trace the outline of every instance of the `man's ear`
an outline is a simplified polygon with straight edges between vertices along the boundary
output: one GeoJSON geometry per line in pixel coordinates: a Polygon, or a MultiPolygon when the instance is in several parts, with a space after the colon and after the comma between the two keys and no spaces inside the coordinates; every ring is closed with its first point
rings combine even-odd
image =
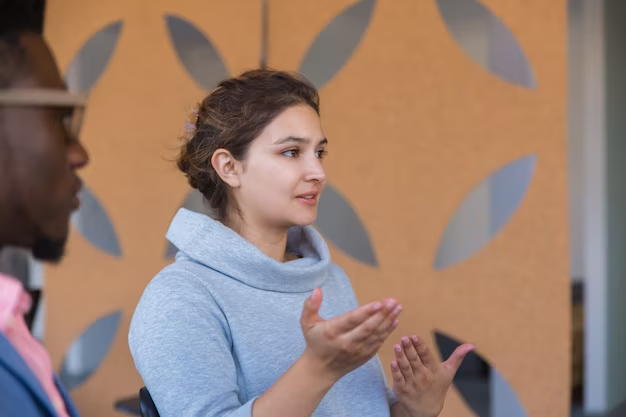
{"type": "Polygon", "coordinates": [[[241,162],[236,160],[229,151],[221,148],[214,152],[210,162],[221,179],[232,188],[236,188],[239,187],[241,182],[240,177],[242,170],[241,162]]]}

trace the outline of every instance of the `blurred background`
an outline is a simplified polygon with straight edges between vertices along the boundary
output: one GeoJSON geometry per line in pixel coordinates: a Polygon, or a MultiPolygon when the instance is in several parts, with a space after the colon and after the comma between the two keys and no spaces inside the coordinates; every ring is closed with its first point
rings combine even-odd
{"type": "MultiPolygon", "coordinates": [[[[55,367],[84,416],[117,416],[138,414],[138,390],[142,385],[127,347],[127,331],[134,307],[149,280],[173,259],[176,250],[163,236],[178,207],[204,212],[201,196],[189,189],[171,161],[192,107],[221,79],[258,66],[300,71],[320,89],[323,125],[331,144],[327,168],[329,184],[320,202],[317,227],[327,239],[335,261],[348,272],[361,303],[386,293],[397,297],[406,307],[398,333],[420,333],[444,360],[459,343],[470,342],[478,346],[459,371],[442,416],[518,417],[543,416],[626,416],[626,185],[626,3],[618,0],[516,1],[504,0],[214,0],[146,1],[40,0],[24,23],[44,34],[54,53],[70,90],[90,94],[82,135],[92,161],[85,171],[81,208],[73,217],[68,255],[58,267],[39,264],[18,248],[5,248],[0,254],[0,271],[19,277],[35,296],[36,306],[27,319],[36,337],[50,350],[55,367]]],[[[384,363],[391,361],[391,340],[380,353],[384,363]]]]}

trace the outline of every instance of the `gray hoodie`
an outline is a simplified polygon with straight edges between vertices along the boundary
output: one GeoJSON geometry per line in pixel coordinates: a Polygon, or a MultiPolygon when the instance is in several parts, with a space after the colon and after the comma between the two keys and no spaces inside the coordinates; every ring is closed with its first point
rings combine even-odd
{"type": "MultiPolygon", "coordinates": [[[[132,319],[129,335],[129,345],[137,369],[152,396],[161,417],[250,417],[254,400],[268,389],[299,357],[306,346],[299,321],[305,300],[315,287],[321,287],[324,297],[319,315],[326,319],[346,312],[358,306],[351,284],[341,268],[331,262],[328,248],[321,235],[312,226],[291,228],[288,238],[288,250],[300,256],[297,260],[282,263],[271,259],[231,229],[208,217],[185,209],[179,209],[166,236],[179,250],[174,263],[161,270],[151,281],[142,295],[132,319]]],[[[339,380],[326,395],[313,415],[317,417],[389,417],[390,406],[396,401],[386,382],[379,359],[376,355],[367,363],[339,380]]]]}

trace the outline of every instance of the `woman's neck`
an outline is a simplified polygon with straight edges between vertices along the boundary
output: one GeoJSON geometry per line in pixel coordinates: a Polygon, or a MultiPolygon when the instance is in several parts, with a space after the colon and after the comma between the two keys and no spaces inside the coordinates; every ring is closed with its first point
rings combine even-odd
{"type": "Polygon", "coordinates": [[[263,227],[246,222],[239,217],[222,222],[227,226],[231,228],[245,239],[251,243],[267,256],[279,262],[286,262],[295,259],[296,257],[286,252],[288,228],[263,227]]]}

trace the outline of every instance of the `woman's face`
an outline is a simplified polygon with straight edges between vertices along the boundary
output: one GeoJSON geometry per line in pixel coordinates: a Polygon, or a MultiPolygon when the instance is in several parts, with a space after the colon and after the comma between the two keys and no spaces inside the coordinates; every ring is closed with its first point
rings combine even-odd
{"type": "Polygon", "coordinates": [[[251,144],[243,162],[238,186],[232,190],[240,211],[246,221],[273,227],[287,227],[312,224],[316,220],[318,201],[326,181],[322,160],[326,152],[327,141],[322,130],[319,116],[310,106],[302,104],[288,108],[276,117],[251,144]]]}

